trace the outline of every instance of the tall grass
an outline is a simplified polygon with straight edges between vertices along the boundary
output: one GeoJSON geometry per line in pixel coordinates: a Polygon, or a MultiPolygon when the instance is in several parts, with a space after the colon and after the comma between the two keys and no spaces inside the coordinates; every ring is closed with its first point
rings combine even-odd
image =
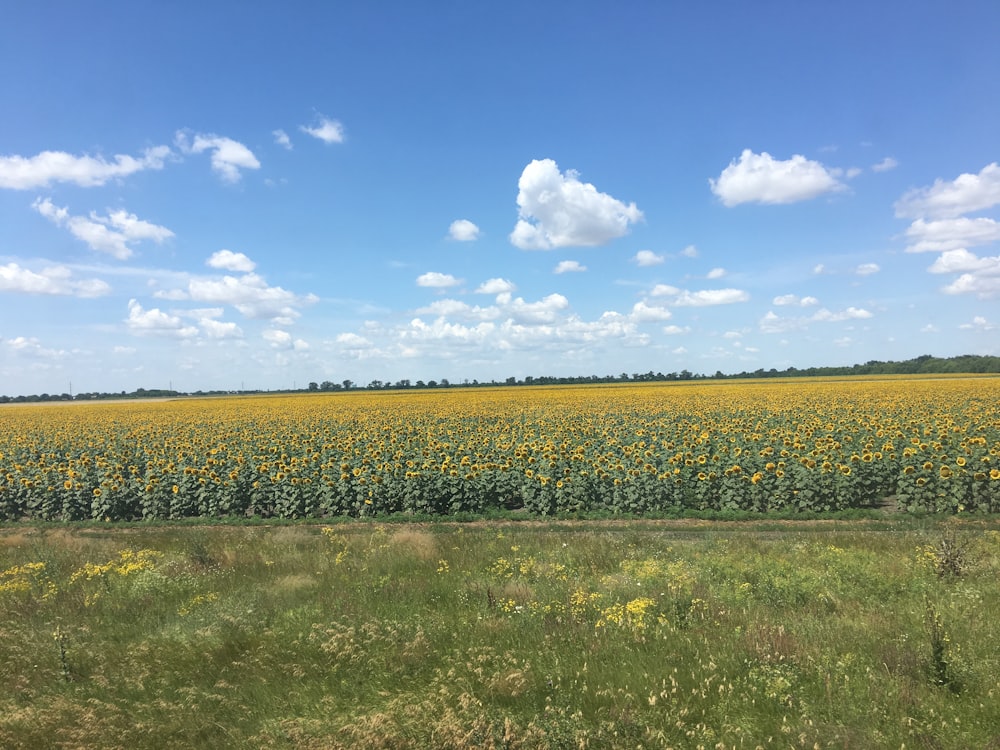
{"type": "Polygon", "coordinates": [[[95,529],[15,528],[0,532],[0,746],[7,748],[466,748],[740,748],[771,747],[960,748],[1000,746],[1000,621],[1000,523],[909,521],[894,530],[850,521],[813,525],[652,523],[405,525],[95,529]]]}

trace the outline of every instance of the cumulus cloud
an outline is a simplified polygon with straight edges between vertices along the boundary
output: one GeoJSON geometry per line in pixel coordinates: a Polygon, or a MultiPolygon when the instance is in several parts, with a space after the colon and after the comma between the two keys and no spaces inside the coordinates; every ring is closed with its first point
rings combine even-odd
{"type": "Polygon", "coordinates": [[[568,299],[561,294],[553,293],[536,302],[527,302],[519,297],[514,299],[506,310],[514,320],[524,323],[553,323],[557,318],[557,313],[569,307],[568,299]]]}
{"type": "Polygon", "coordinates": [[[342,124],[338,121],[321,116],[317,125],[311,127],[307,126],[300,126],[301,131],[328,144],[341,143],[344,141],[344,130],[342,124]]]}
{"type": "MultiPolygon", "coordinates": [[[[628,312],[606,311],[595,320],[584,320],[572,311],[569,300],[561,294],[550,294],[536,301],[512,296],[513,284],[503,279],[493,279],[476,290],[497,295],[495,303],[484,307],[471,306],[459,300],[443,299],[416,311],[418,315],[404,324],[393,326],[366,324],[358,333],[341,333],[331,345],[331,349],[344,358],[398,360],[402,358],[424,357],[453,359],[461,356],[463,361],[505,359],[514,351],[540,357],[561,356],[600,362],[606,353],[601,347],[605,341],[616,347],[647,347],[653,339],[641,328],[650,323],[662,323],[670,319],[671,311],[651,300],[639,300],[628,312]]],[[[688,329],[666,327],[666,333],[685,333],[688,329]]]]}
{"type": "Polygon", "coordinates": [[[644,301],[638,301],[633,307],[630,317],[637,322],[663,321],[672,318],[672,313],[667,308],[659,306],[651,305],[644,301]]]}
{"type": "Polygon", "coordinates": [[[581,265],[578,261],[572,260],[565,260],[559,262],[553,271],[555,274],[559,274],[575,272],[585,272],[588,267],[581,265]]]}
{"type": "Polygon", "coordinates": [[[734,159],[717,179],[709,179],[712,192],[728,207],[744,203],[787,204],[814,198],[826,193],[844,190],[845,186],[837,179],[835,170],[829,170],[820,163],[796,154],[789,160],[777,160],[765,151],[758,155],[747,148],[742,153],[738,162],[734,159]]]}
{"type": "Polygon", "coordinates": [[[476,293],[496,295],[510,293],[516,290],[515,284],[508,280],[501,278],[492,278],[482,283],[475,291],[476,293]]]}
{"type": "Polygon", "coordinates": [[[256,264],[247,256],[241,252],[234,252],[226,249],[222,249],[214,253],[206,262],[207,265],[213,268],[238,272],[251,272],[256,268],[256,264]]]}
{"type": "Polygon", "coordinates": [[[145,150],[141,156],[116,155],[110,161],[100,156],[76,156],[62,151],[44,151],[32,157],[13,156],[0,156],[0,188],[22,190],[42,188],[54,183],[69,183],[84,187],[100,186],[114,179],[119,179],[147,169],[160,170],[172,151],[166,146],[157,146],[145,150]]]}
{"type": "Polygon", "coordinates": [[[431,314],[443,317],[457,317],[465,319],[486,320],[497,318],[501,313],[500,308],[492,306],[490,307],[472,306],[459,300],[443,299],[434,302],[427,306],[417,309],[418,314],[431,314]]]}
{"type": "Polygon", "coordinates": [[[232,322],[219,321],[208,317],[199,318],[199,325],[204,335],[213,339],[243,338],[243,331],[236,323],[232,322]]]}
{"type": "Polygon", "coordinates": [[[712,268],[706,276],[707,279],[712,280],[723,278],[727,273],[724,268],[712,268]]]}
{"type": "Polygon", "coordinates": [[[109,254],[118,259],[122,260],[130,258],[135,252],[129,243],[151,240],[159,244],[175,235],[172,231],[164,227],[141,220],[135,215],[123,210],[112,211],[106,216],[101,216],[92,211],[88,217],[70,215],[67,207],[57,207],[48,199],[36,199],[31,205],[38,213],[58,226],[65,226],[72,235],[86,243],[93,250],[109,254]]]}
{"type": "Polygon", "coordinates": [[[821,322],[840,322],[848,320],[865,319],[873,317],[872,313],[862,308],[850,307],[841,311],[833,312],[824,308],[816,312],[811,318],[811,320],[821,322]]]}
{"type": "Polygon", "coordinates": [[[658,265],[665,262],[665,257],[657,254],[650,250],[641,250],[636,253],[633,259],[636,264],[641,267],[646,267],[658,265]]]}
{"type": "Polygon", "coordinates": [[[693,259],[699,257],[699,251],[695,245],[688,245],[681,251],[681,255],[684,257],[693,259]]]}
{"type": "Polygon", "coordinates": [[[687,326],[670,325],[663,327],[662,332],[667,335],[680,335],[685,334],[690,332],[691,328],[687,326]]]}
{"type": "Polygon", "coordinates": [[[272,132],[276,144],[280,145],[286,149],[291,150],[293,147],[291,140],[285,131],[281,129],[277,129],[272,132]]]}
{"type": "Polygon", "coordinates": [[[974,294],[983,299],[995,297],[1000,295],[1000,275],[996,274],[995,268],[989,273],[978,272],[972,273],[963,273],[953,282],[942,288],[945,293],[954,295],[965,294],[974,294]]]}
{"type": "Polygon", "coordinates": [[[776,306],[784,306],[788,305],[797,306],[811,306],[820,303],[817,298],[810,296],[799,298],[797,295],[791,294],[776,296],[771,303],[776,306]]]}
{"type": "Polygon", "coordinates": [[[242,176],[241,169],[260,169],[260,163],[252,151],[243,144],[230,138],[211,134],[195,134],[193,140],[187,131],[178,131],[175,136],[175,143],[183,153],[197,154],[207,151],[211,151],[211,166],[224,182],[233,183],[239,182],[242,176]]]}
{"type": "Polygon", "coordinates": [[[478,226],[469,220],[463,219],[459,219],[452,222],[449,228],[449,232],[448,237],[455,241],[467,242],[477,240],[480,234],[480,230],[478,226]]]}
{"type": "Polygon", "coordinates": [[[891,157],[885,157],[885,158],[871,167],[874,172],[883,172],[892,170],[898,166],[898,161],[891,157]]]}
{"type": "Polygon", "coordinates": [[[440,289],[444,289],[456,286],[462,283],[463,281],[451,275],[438,272],[428,272],[419,276],[416,281],[417,285],[423,287],[440,289]]]}
{"type": "Polygon", "coordinates": [[[239,277],[226,275],[221,278],[210,278],[200,277],[191,279],[188,284],[187,297],[194,301],[231,305],[247,318],[271,320],[278,324],[287,325],[300,316],[298,308],[316,302],[318,298],[312,295],[301,296],[277,286],[269,286],[263,277],[255,273],[247,273],[239,277]]]}
{"type": "Polygon", "coordinates": [[[959,328],[963,330],[985,331],[993,331],[998,327],[991,323],[983,316],[974,316],[974,317],[971,323],[960,324],[959,328]]]}
{"type": "Polygon", "coordinates": [[[840,311],[831,311],[825,308],[819,310],[811,316],[805,317],[782,317],[769,310],[760,320],[758,324],[759,330],[764,333],[784,333],[792,330],[808,328],[809,324],[814,322],[831,323],[868,319],[873,317],[872,313],[862,308],[850,307],[840,311]]]}
{"type": "Polygon", "coordinates": [[[879,265],[875,263],[867,263],[861,264],[855,269],[855,274],[861,276],[868,276],[877,273],[881,270],[879,265]]]}
{"type": "Polygon", "coordinates": [[[198,329],[193,326],[185,326],[182,320],[179,316],[167,314],[157,308],[145,310],[137,300],[130,299],[128,305],[128,316],[125,321],[127,329],[135,335],[165,336],[179,338],[190,338],[198,335],[198,329]]]}
{"type": "Polygon", "coordinates": [[[737,303],[747,301],[751,298],[748,293],[742,290],[731,288],[724,289],[691,291],[677,288],[666,284],[657,284],[650,292],[651,296],[658,297],[666,297],[670,298],[669,304],[673,306],[708,306],[737,303]]]}
{"type": "Polygon", "coordinates": [[[630,224],[643,220],[643,214],[634,203],[626,204],[607,194],[599,192],[593,184],[580,182],[578,173],[572,170],[562,174],[554,160],[532,160],[525,168],[519,180],[517,201],[520,217],[510,237],[512,244],[525,250],[545,250],[565,247],[602,245],[626,234],[630,224]]]}
{"type": "Polygon", "coordinates": [[[944,252],[928,269],[932,273],[938,274],[957,273],[981,273],[988,276],[1000,276],[1000,257],[980,257],[963,248],[944,252]]]}
{"type": "Polygon", "coordinates": [[[913,243],[906,247],[906,252],[912,253],[929,252],[938,252],[987,244],[1000,240],[1000,223],[990,218],[982,217],[975,218],[959,217],[929,221],[922,219],[915,220],[907,230],[905,235],[913,243]]]}
{"type": "Polygon", "coordinates": [[[15,292],[29,294],[38,294],[92,298],[103,296],[111,292],[111,287],[104,281],[97,279],[74,279],[71,270],[64,266],[51,266],[35,272],[12,262],[0,267],[0,292],[15,292]]]}
{"type": "Polygon", "coordinates": [[[1000,165],[994,162],[984,167],[978,174],[965,173],[950,181],[936,180],[933,185],[908,191],[895,204],[896,216],[902,218],[916,218],[927,217],[936,219],[953,218],[965,214],[990,208],[1000,203],[1000,165]]]}
{"type": "Polygon", "coordinates": [[[273,347],[283,349],[292,347],[292,336],[289,332],[277,329],[267,329],[262,332],[262,338],[273,347]]]}
{"type": "Polygon", "coordinates": [[[40,360],[62,360],[71,354],[65,350],[48,348],[42,345],[38,338],[18,336],[11,339],[0,339],[4,346],[17,356],[40,360]]]}

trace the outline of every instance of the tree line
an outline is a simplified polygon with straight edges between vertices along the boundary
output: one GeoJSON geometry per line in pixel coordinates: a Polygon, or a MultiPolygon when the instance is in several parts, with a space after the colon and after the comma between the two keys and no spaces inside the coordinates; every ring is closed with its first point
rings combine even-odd
{"type": "Polygon", "coordinates": [[[890,375],[947,374],[1000,374],[1000,356],[967,355],[945,358],[923,355],[912,359],[901,361],[883,361],[875,360],[849,366],[774,369],[749,371],[727,374],[718,371],[712,375],[694,373],[686,369],[676,372],[621,373],[617,375],[509,377],[501,381],[464,380],[460,383],[453,383],[447,379],[425,381],[404,379],[394,381],[373,379],[366,385],[356,384],[353,380],[309,382],[306,388],[270,390],[218,390],[186,392],[169,389],[152,389],[138,388],[134,391],[48,394],[21,396],[0,396],[0,403],[28,403],[50,401],[79,401],[239,395],[375,390],[433,389],[439,388],[597,384],[632,382],[660,382],[708,380],[890,375]]]}

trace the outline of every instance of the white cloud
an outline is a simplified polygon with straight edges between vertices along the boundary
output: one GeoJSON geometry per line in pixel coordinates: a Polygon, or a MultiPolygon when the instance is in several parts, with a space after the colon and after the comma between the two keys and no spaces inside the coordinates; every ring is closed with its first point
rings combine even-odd
{"type": "Polygon", "coordinates": [[[251,272],[256,268],[256,264],[247,256],[241,252],[234,252],[226,249],[222,249],[214,253],[206,262],[207,265],[213,268],[238,272],[251,272]]]}
{"type": "Polygon", "coordinates": [[[313,127],[300,126],[301,131],[328,144],[337,143],[342,143],[344,140],[344,130],[342,124],[338,121],[324,117],[320,117],[319,124],[313,127]]]}
{"type": "Polygon", "coordinates": [[[293,344],[292,335],[287,331],[275,329],[267,329],[262,332],[262,338],[274,348],[283,349],[291,348],[293,344]]]}
{"type": "Polygon", "coordinates": [[[475,291],[476,293],[496,295],[500,294],[509,293],[515,291],[516,287],[514,283],[502,278],[492,278],[482,283],[475,291]]]}
{"type": "Polygon", "coordinates": [[[984,316],[975,316],[971,323],[960,324],[959,329],[966,330],[983,331],[983,332],[996,330],[997,326],[990,323],[984,316]]]}
{"type": "Polygon", "coordinates": [[[843,190],[845,186],[835,178],[834,173],[818,162],[809,160],[800,155],[794,155],[791,159],[782,161],[776,160],[767,153],[756,154],[747,149],[742,152],[738,163],[734,159],[718,178],[709,180],[712,192],[728,207],[749,202],[767,204],[786,204],[811,199],[828,192],[843,190]]]}
{"type": "Polygon", "coordinates": [[[811,318],[812,321],[823,322],[841,322],[846,320],[865,319],[873,317],[873,314],[862,308],[849,307],[843,311],[833,312],[824,308],[816,312],[811,318]]]}
{"type": "Polygon", "coordinates": [[[636,322],[663,321],[672,318],[672,313],[667,308],[659,306],[652,306],[644,301],[639,301],[634,305],[629,317],[636,322]]]}
{"type": "Polygon", "coordinates": [[[687,258],[693,259],[699,257],[699,251],[695,245],[688,245],[681,251],[681,255],[687,258]]]}
{"type": "Polygon", "coordinates": [[[122,260],[130,258],[135,252],[129,243],[151,240],[159,244],[174,236],[173,232],[164,227],[147,222],[123,210],[113,211],[106,216],[101,216],[91,211],[89,218],[70,215],[67,208],[55,206],[50,199],[36,199],[31,205],[38,213],[58,226],[65,226],[72,235],[86,243],[93,250],[109,254],[118,259],[122,260]]]}
{"type": "Polygon", "coordinates": [[[569,307],[568,299],[561,294],[555,293],[549,295],[537,302],[525,302],[522,298],[518,297],[511,302],[508,311],[516,321],[524,323],[550,323],[555,321],[557,313],[569,307]]]}
{"type": "Polygon", "coordinates": [[[0,267],[0,292],[16,292],[28,294],[41,294],[90,298],[100,297],[110,293],[111,287],[104,281],[97,279],[76,280],[72,278],[72,271],[64,266],[51,266],[35,272],[12,262],[0,267]]]}
{"type": "Polygon", "coordinates": [[[219,321],[208,317],[199,318],[199,325],[205,336],[214,339],[239,338],[243,338],[243,332],[235,322],[229,322],[219,321]]]}
{"type": "Polygon", "coordinates": [[[556,274],[561,274],[571,272],[585,272],[588,267],[581,265],[578,261],[572,260],[565,260],[559,262],[553,271],[556,274]]]}
{"type": "Polygon", "coordinates": [[[220,279],[199,277],[189,280],[187,293],[190,299],[196,301],[231,305],[247,318],[256,319],[268,319],[283,325],[288,325],[300,315],[297,308],[316,302],[318,298],[313,295],[300,296],[277,286],[269,286],[263,278],[255,273],[248,273],[238,277],[226,275],[220,279]]]}
{"type": "Polygon", "coordinates": [[[178,316],[166,314],[157,308],[146,310],[134,299],[130,299],[128,305],[129,316],[125,321],[128,330],[135,335],[155,335],[182,338],[190,338],[197,335],[198,331],[196,327],[184,325],[182,319],[178,316]]]}
{"type": "Polygon", "coordinates": [[[1000,256],[988,257],[980,257],[963,248],[943,252],[939,257],[928,269],[932,273],[938,274],[955,273],[974,273],[984,276],[1000,276],[1000,256]]]}
{"type": "Polygon", "coordinates": [[[522,249],[545,250],[564,247],[603,245],[627,233],[629,225],[642,220],[643,215],[633,202],[627,205],[607,194],[598,192],[593,184],[580,182],[577,171],[569,170],[563,175],[554,160],[532,160],[525,168],[519,180],[517,201],[520,217],[510,237],[511,243],[522,249]]]}
{"type": "Polygon", "coordinates": [[[428,272],[419,276],[416,281],[417,285],[423,287],[440,289],[444,289],[456,286],[463,282],[452,275],[436,272],[428,272]]]}
{"type": "Polygon", "coordinates": [[[878,264],[874,263],[864,263],[866,264],[861,264],[855,269],[855,273],[860,276],[868,276],[877,273],[881,270],[878,264]]]}
{"type": "Polygon", "coordinates": [[[965,273],[960,276],[952,283],[944,287],[943,291],[948,294],[974,294],[981,298],[989,298],[1000,295],[1000,275],[985,275],[974,273],[965,273]]]}
{"type": "Polygon", "coordinates": [[[281,129],[277,129],[271,132],[275,139],[275,143],[282,146],[286,149],[291,150],[293,147],[291,140],[285,131],[281,129]]]}
{"type": "Polygon", "coordinates": [[[196,154],[211,150],[211,167],[226,183],[237,183],[241,178],[241,169],[260,169],[260,163],[251,150],[241,143],[232,139],[211,134],[195,134],[193,140],[186,131],[178,131],[175,136],[175,141],[179,149],[185,153],[196,154]]]}
{"type": "Polygon", "coordinates": [[[783,333],[793,330],[807,328],[810,323],[817,322],[833,323],[854,320],[860,320],[872,318],[872,313],[861,308],[850,307],[841,311],[831,311],[824,308],[808,317],[782,317],[769,310],[760,320],[758,324],[760,331],[764,333],[783,333]]]}
{"type": "Polygon", "coordinates": [[[898,161],[891,157],[885,157],[885,158],[871,167],[874,172],[883,172],[892,170],[898,166],[898,161]]]}
{"type": "Polygon", "coordinates": [[[665,262],[665,257],[657,254],[650,250],[641,250],[636,253],[633,259],[639,267],[644,267],[655,266],[665,262]]]}
{"type": "Polygon", "coordinates": [[[54,183],[71,183],[83,187],[102,186],[110,180],[122,178],[146,169],[161,170],[172,151],[166,146],[157,146],[145,150],[140,158],[124,155],[116,155],[110,162],[99,156],[75,156],[61,151],[44,151],[33,157],[11,156],[0,156],[0,188],[22,190],[42,188],[54,183]]]}
{"type": "Polygon", "coordinates": [[[480,230],[478,226],[469,220],[463,219],[459,219],[452,222],[449,228],[449,238],[456,241],[464,242],[477,240],[480,234],[480,230]]]}
{"type": "Polygon", "coordinates": [[[710,280],[714,280],[722,278],[726,275],[726,270],[723,268],[712,268],[705,277],[710,280]]]}
{"type": "Polygon", "coordinates": [[[336,342],[350,348],[358,349],[371,347],[374,343],[366,338],[353,333],[341,333],[336,338],[336,342]]]}
{"type": "Polygon", "coordinates": [[[817,275],[821,275],[827,273],[827,270],[824,264],[816,264],[812,270],[813,274],[817,275]]]}
{"type": "Polygon", "coordinates": [[[902,218],[916,218],[927,217],[939,219],[953,218],[964,214],[987,209],[1000,203],[1000,165],[994,162],[984,167],[978,174],[963,173],[950,183],[937,179],[932,186],[910,190],[899,199],[895,205],[896,216],[902,218]]]}
{"type": "Polygon", "coordinates": [[[800,298],[796,295],[792,294],[788,294],[775,297],[771,303],[776,306],[784,306],[788,305],[797,306],[809,306],[818,304],[820,302],[817,298],[810,296],[800,298]]]}
{"type": "Polygon", "coordinates": [[[662,328],[663,333],[667,335],[680,335],[685,334],[690,332],[690,327],[685,326],[683,327],[675,325],[669,325],[662,328]]]}
{"type": "Polygon", "coordinates": [[[459,300],[447,299],[433,301],[430,305],[415,310],[420,314],[431,314],[446,317],[453,316],[468,319],[483,320],[496,319],[501,313],[500,309],[492,306],[488,307],[472,306],[459,300]]]}
{"type": "Polygon", "coordinates": [[[38,339],[34,337],[17,336],[13,338],[0,341],[17,356],[40,360],[58,360],[65,359],[70,353],[65,350],[45,348],[38,339]]]}
{"type": "Polygon", "coordinates": [[[960,217],[933,221],[915,220],[906,231],[907,239],[917,240],[906,248],[906,252],[912,253],[927,252],[937,252],[986,244],[1000,240],[1000,223],[990,218],[982,217],[977,218],[960,217]]]}
{"type": "Polygon", "coordinates": [[[751,298],[748,293],[742,290],[730,288],[726,289],[692,291],[680,289],[669,285],[657,284],[650,292],[651,296],[657,297],[659,296],[672,298],[669,303],[673,306],[708,306],[737,303],[747,301],[751,298]]]}
{"type": "MultiPolygon", "coordinates": [[[[368,322],[356,333],[340,333],[330,347],[340,356],[359,360],[376,359],[389,363],[403,359],[428,358],[467,362],[509,361],[512,356],[522,355],[543,362],[557,356],[575,361],[592,361],[599,369],[610,353],[604,346],[639,348],[652,344],[652,336],[640,329],[647,323],[661,323],[669,319],[671,311],[648,300],[639,301],[627,314],[607,310],[595,320],[584,320],[572,312],[568,299],[560,294],[550,294],[535,302],[513,297],[509,290],[514,286],[502,279],[483,291],[497,294],[496,304],[483,308],[470,306],[458,300],[440,300],[416,312],[433,317],[414,317],[405,324],[390,327],[368,322]]],[[[690,329],[667,326],[664,333],[686,333],[690,329]]]]}

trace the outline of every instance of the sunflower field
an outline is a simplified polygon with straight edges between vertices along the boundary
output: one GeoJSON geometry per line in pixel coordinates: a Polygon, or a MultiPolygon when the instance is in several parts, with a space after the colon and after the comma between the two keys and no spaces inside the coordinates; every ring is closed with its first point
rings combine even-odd
{"type": "Polygon", "coordinates": [[[540,515],[598,511],[624,514],[669,513],[687,510],[817,512],[863,507],[893,499],[902,510],[940,512],[1000,512],[1000,379],[994,377],[700,382],[588,386],[448,389],[107,403],[79,403],[0,407],[0,520],[171,519],[187,517],[302,517],[381,516],[397,513],[443,515],[517,509],[540,515]]]}

